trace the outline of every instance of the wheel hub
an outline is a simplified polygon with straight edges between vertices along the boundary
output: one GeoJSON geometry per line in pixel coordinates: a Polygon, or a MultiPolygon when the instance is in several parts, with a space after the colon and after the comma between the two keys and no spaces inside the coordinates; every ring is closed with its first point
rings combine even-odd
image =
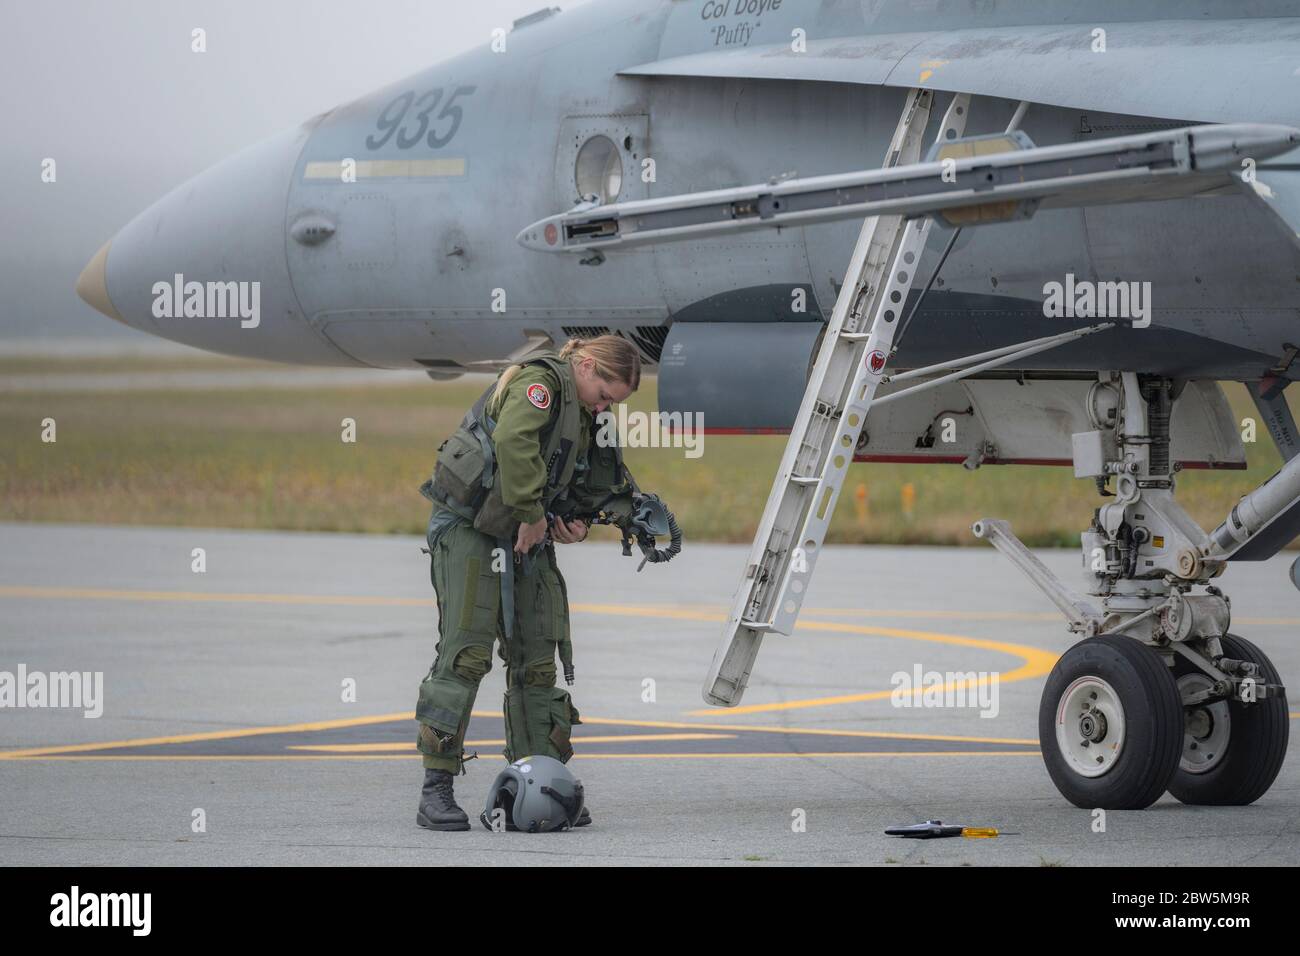
{"type": "Polygon", "coordinates": [[[1113,767],[1122,753],[1125,731],[1124,713],[1118,695],[1110,684],[1099,677],[1087,676],[1075,680],[1061,695],[1057,710],[1056,733],[1059,750],[1073,771],[1085,777],[1100,777],[1113,767]]]}
{"type": "MultiPolygon", "coordinates": [[[[1186,772],[1196,774],[1207,772],[1219,763],[1227,749],[1231,727],[1229,706],[1225,699],[1185,708],[1184,744],[1179,768],[1186,772]]],[[[1185,674],[1178,679],[1179,692],[1185,697],[1212,688],[1215,682],[1207,675],[1201,673],[1185,674]]]]}
{"type": "Polygon", "coordinates": [[[1107,722],[1104,714],[1091,708],[1089,702],[1084,702],[1086,710],[1079,720],[1079,731],[1082,738],[1092,743],[1099,743],[1105,738],[1107,729],[1107,722]]]}

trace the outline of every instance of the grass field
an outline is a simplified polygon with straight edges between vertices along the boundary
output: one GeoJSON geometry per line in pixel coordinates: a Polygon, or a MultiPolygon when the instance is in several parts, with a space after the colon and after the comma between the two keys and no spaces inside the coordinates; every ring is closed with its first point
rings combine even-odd
{"type": "MultiPolygon", "coordinates": [[[[0,520],[87,522],[421,534],[429,509],[416,490],[431,469],[436,448],[489,380],[476,377],[449,383],[342,388],[0,394],[0,520]],[[343,418],[356,420],[356,444],[340,441],[343,418]],[[57,442],[41,442],[41,421],[56,420],[57,442]]],[[[1098,499],[1091,481],[1075,480],[1068,468],[1007,466],[967,471],[959,466],[854,464],[829,536],[833,542],[979,545],[968,530],[974,518],[1007,517],[1028,544],[1074,546],[1098,499]],[[914,513],[905,515],[901,501],[906,483],[914,489],[914,513]]],[[[676,513],[689,540],[751,541],[785,443],[785,436],[707,436],[704,456],[688,460],[680,449],[630,449],[626,458],[643,489],[659,492],[676,513]]],[[[1248,447],[1249,472],[1185,472],[1179,478],[1180,500],[1207,529],[1216,526],[1239,496],[1276,470],[1280,460],[1266,432],[1248,447]]],[[[655,408],[655,382],[651,377],[629,405],[636,410],[655,408]]],[[[1239,420],[1255,412],[1243,388],[1227,387],[1239,420]]],[[[22,372],[76,371],[78,366],[22,361],[22,372]]]]}

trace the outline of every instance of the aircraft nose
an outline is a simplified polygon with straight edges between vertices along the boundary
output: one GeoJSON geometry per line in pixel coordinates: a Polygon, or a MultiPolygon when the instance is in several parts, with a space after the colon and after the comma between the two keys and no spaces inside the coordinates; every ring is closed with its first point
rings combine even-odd
{"type": "Polygon", "coordinates": [[[109,240],[99,249],[79,275],[76,285],[76,292],[81,299],[101,313],[122,323],[127,324],[115,307],[108,295],[106,277],[106,264],[112,240],[109,240]]]}
{"type": "Polygon", "coordinates": [[[94,257],[77,280],[77,293],[93,308],[135,328],[202,349],[235,355],[311,364],[353,365],[305,322],[292,285],[285,249],[286,210],[298,160],[313,124],[305,124],[246,149],[182,184],[130,221],[94,257]]]}

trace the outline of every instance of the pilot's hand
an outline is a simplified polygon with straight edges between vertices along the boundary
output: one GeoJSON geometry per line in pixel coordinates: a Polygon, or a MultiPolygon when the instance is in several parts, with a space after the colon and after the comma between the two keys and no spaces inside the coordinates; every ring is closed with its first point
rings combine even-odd
{"type": "Polygon", "coordinates": [[[537,521],[530,524],[520,524],[514,551],[521,554],[526,554],[543,541],[546,535],[547,523],[545,516],[537,521]]]}
{"type": "Polygon", "coordinates": [[[583,541],[588,535],[588,526],[582,519],[576,519],[566,522],[562,519],[555,517],[551,529],[552,536],[555,541],[561,543],[575,543],[583,541]]]}

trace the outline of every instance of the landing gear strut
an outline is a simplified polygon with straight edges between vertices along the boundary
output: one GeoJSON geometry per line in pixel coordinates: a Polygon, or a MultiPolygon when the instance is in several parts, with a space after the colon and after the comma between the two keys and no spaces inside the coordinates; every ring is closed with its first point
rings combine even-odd
{"type": "Polygon", "coordinates": [[[1245,805],[1261,797],[1276,779],[1285,755],[1289,730],[1285,692],[1276,669],[1258,647],[1230,633],[1230,599],[1209,581],[1221,575],[1229,558],[1300,499],[1300,456],[1244,499],[1218,529],[1207,535],[1174,499],[1176,465],[1170,457],[1170,418],[1182,385],[1160,377],[1106,373],[1088,395],[1092,431],[1073,435],[1075,476],[1094,479],[1106,500],[1081,536],[1085,594],[1067,587],[1029,552],[1003,521],[985,519],[974,524],[975,535],[988,539],[1056,603],[1082,640],[1059,659],[1045,686],[1039,714],[1040,744],[1050,777],[1068,801],[1085,808],[1142,809],[1166,791],[1188,804],[1245,805]]]}

